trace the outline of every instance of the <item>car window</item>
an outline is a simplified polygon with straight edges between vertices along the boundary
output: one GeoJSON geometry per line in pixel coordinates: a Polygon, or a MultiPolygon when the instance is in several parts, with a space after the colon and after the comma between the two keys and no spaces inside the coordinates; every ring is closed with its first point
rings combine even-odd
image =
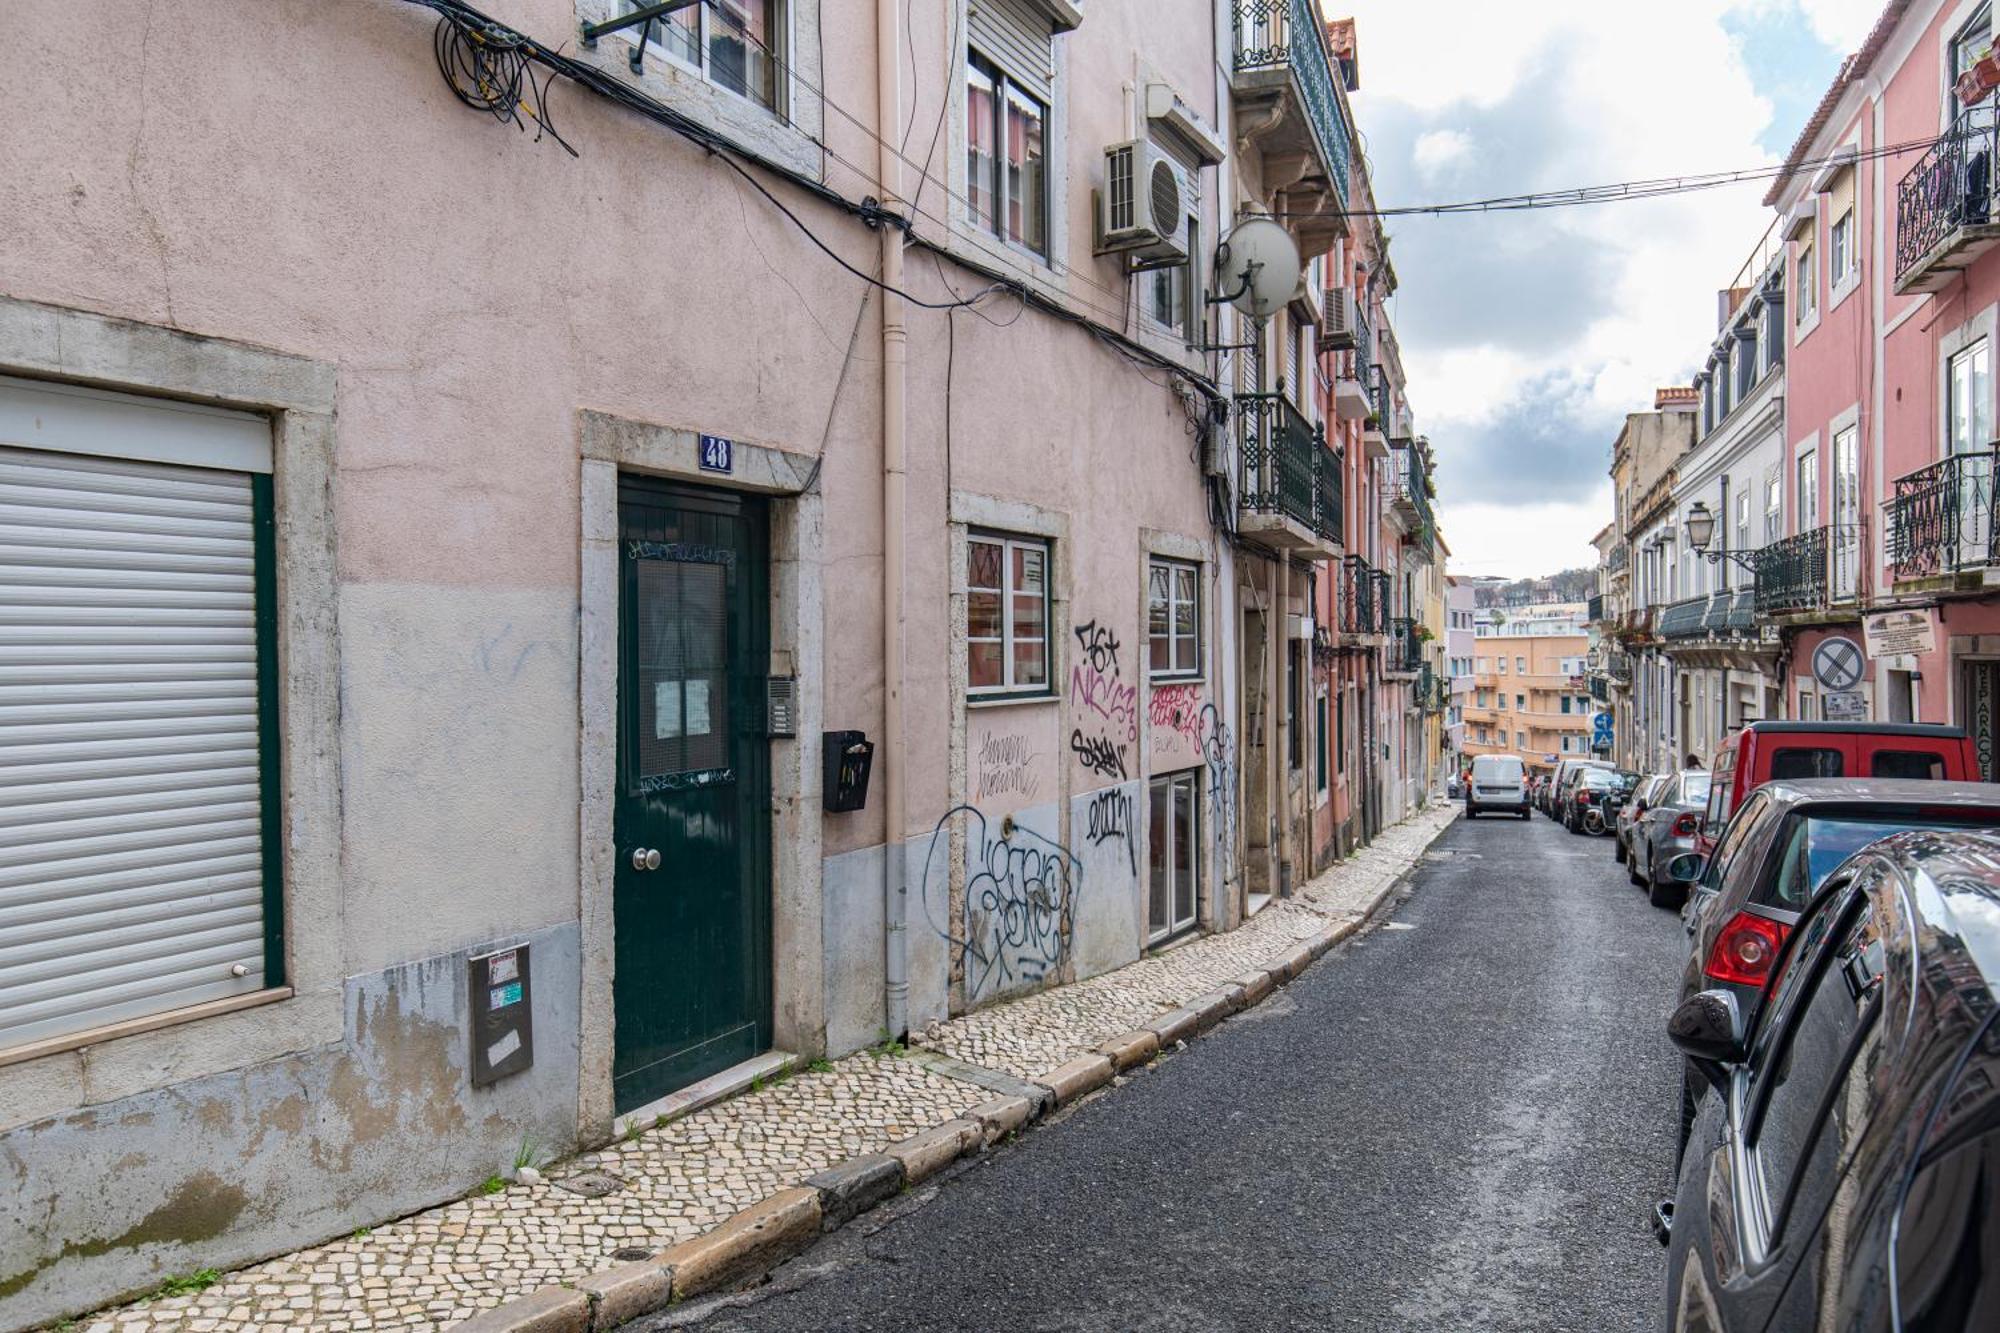
{"type": "Polygon", "coordinates": [[[1776,750],[1771,761],[1770,776],[1771,780],[1838,777],[1843,776],[1844,762],[1842,752],[1836,749],[1791,747],[1776,750]]]}
{"type": "Polygon", "coordinates": [[[1769,803],[1760,791],[1743,805],[1724,831],[1715,849],[1703,878],[1704,884],[1710,887],[1720,887],[1732,860],[1745,841],[1751,829],[1769,803]]]}
{"type": "Polygon", "coordinates": [[[1746,1142],[1757,1168],[1767,1232],[1774,1236],[1795,1216],[1803,1228],[1812,1226],[1831,1195],[1843,1161],[1859,1137],[1869,1112],[1868,1095],[1880,1050],[1876,1037],[1883,955],[1874,915],[1863,886],[1844,888],[1836,900],[1810,918],[1792,950],[1773,1009],[1774,1035],[1752,1062],[1753,1104],[1746,1142]]]}
{"type": "Polygon", "coordinates": [[[1475,782],[1490,784],[1515,783],[1520,781],[1522,774],[1522,762],[1517,758],[1505,759],[1487,756],[1474,759],[1473,774],[1475,782]]]}
{"type": "Polygon", "coordinates": [[[1711,777],[1711,787],[1705,798],[1707,804],[1704,825],[1709,832],[1719,831],[1730,818],[1734,809],[1734,789],[1733,778],[1737,757],[1737,750],[1733,746],[1723,752],[1711,777]]]}
{"type": "Polygon", "coordinates": [[[1946,776],[1944,761],[1939,754],[1914,751],[1877,750],[1871,757],[1870,774],[1876,777],[1928,780],[1944,780],[1946,776]]]}
{"type": "Polygon", "coordinates": [[[1708,801],[1711,787],[1711,774],[1705,771],[1692,771],[1682,777],[1681,796],[1678,803],[1692,805],[1701,805],[1708,801]]]}
{"type": "Polygon", "coordinates": [[[1784,857],[1769,896],[1758,899],[1793,910],[1803,910],[1826,879],[1849,857],[1875,841],[1907,829],[1990,827],[2000,820],[2000,811],[1962,810],[1901,810],[1863,817],[1848,816],[1794,815],[1787,833],[1784,857]]]}

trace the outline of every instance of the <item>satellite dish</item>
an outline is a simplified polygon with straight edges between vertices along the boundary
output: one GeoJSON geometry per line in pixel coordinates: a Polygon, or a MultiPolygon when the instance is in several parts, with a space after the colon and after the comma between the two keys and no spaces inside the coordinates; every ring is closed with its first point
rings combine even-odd
{"type": "Polygon", "coordinates": [[[1219,301],[1226,301],[1253,319],[1266,319],[1289,301],[1302,279],[1303,266],[1296,242],[1275,219],[1261,216],[1248,218],[1237,224],[1219,244],[1216,259],[1219,301]]]}

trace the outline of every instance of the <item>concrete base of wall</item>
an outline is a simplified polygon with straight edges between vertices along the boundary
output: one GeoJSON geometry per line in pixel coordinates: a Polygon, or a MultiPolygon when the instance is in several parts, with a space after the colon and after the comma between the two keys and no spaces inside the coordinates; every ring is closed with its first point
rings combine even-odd
{"type": "Polygon", "coordinates": [[[0,1193],[0,1328],[29,1327],[152,1289],[168,1276],[208,1267],[228,1269],[318,1242],[464,1194],[510,1166],[524,1139],[557,1153],[574,1147],[580,970],[577,926],[568,924],[347,979],[343,988],[344,1035],[337,1042],[29,1123],[0,1134],[0,1159],[10,1162],[16,1187],[0,1193]],[[530,946],[535,1062],[529,1069],[484,1089],[469,1085],[468,958],[518,942],[530,946]]]}

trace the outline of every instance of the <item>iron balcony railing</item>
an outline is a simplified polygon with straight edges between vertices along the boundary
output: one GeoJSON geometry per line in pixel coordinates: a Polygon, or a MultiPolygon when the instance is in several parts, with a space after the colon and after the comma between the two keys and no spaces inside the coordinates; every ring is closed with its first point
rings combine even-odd
{"type": "Polygon", "coordinates": [[[1897,194],[1896,273],[1899,279],[1950,239],[1959,228],[1992,222],[1992,170],[1995,159],[1996,111],[1990,100],[1961,112],[1952,125],[1901,179],[1897,194]]]}
{"type": "Polygon", "coordinates": [[[1745,638],[1754,633],[1756,617],[1753,591],[1746,590],[1724,591],[1687,598],[1663,608],[1658,619],[1657,632],[1661,639],[1671,642],[1692,639],[1709,639],[1745,638]]]}
{"type": "Polygon", "coordinates": [[[1435,519],[1430,500],[1428,480],[1419,451],[1412,447],[1405,447],[1398,484],[1418,518],[1412,537],[1421,544],[1429,544],[1435,528],[1435,519]]]}
{"type": "Polygon", "coordinates": [[[1417,672],[1424,666],[1422,643],[1416,632],[1416,622],[1408,617],[1393,617],[1389,627],[1389,641],[1385,648],[1384,670],[1392,672],[1407,673],[1417,672]]]}
{"type": "Polygon", "coordinates": [[[1233,16],[1235,69],[1242,72],[1287,68],[1294,79],[1311,128],[1330,172],[1342,208],[1348,204],[1350,141],[1314,0],[1233,0],[1233,16]]]}
{"type": "Polygon", "coordinates": [[[1632,675],[1632,663],[1629,654],[1613,650],[1605,656],[1604,672],[1610,680],[1618,682],[1630,682],[1632,675]]]}
{"type": "Polygon", "coordinates": [[[1372,569],[1363,557],[1348,554],[1341,563],[1338,613],[1340,631],[1351,636],[1375,633],[1376,614],[1374,604],[1375,583],[1372,569]]]}
{"type": "Polygon", "coordinates": [[[1625,543],[1620,543],[1612,548],[1607,557],[1606,565],[1607,571],[1614,574],[1627,570],[1629,563],[1629,548],[1625,543]]]}
{"type": "Polygon", "coordinates": [[[1993,564],[2000,555],[2000,530],[1996,530],[1995,503],[1996,459],[2000,459],[2000,446],[1980,452],[1956,454],[1895,480],[1893,500],[1888,501],[1888,560],[1895,579],[1908,580],[1977,569],[1993,564]]]}
{"type": "Polygon", "coordinates": [[[1387,431],[1392,400],[1385,368],[1380,363],[1369,366],[1367,382],[1370,400],[1370,412],[1376,419],[1380,430],[1387,431]]]}
{"type": "Polygon", "coordinates": [[[1238,395],[1243,474],[1242,507],[1251,512],[1284,515],[1324,538],[1339,542],[1343,527],[1342,472],[1338,454],[1325,444],[1323,429],[1308,422],[1287,398],[1276,393],[1238,395]]]}
{"type": "Polygon", "coordinates": [[[1587,621],[1592,624],[1603,622],[1604,597],[1600,594],[1590,596],[1587,603],[1587,621]]]}
{"type": "Polygon", "coordinates": [[[1378,569],[1369,571],[1373,589],[1373,602],[1375,617],[1371,632],[1385,634],[1392,633],[1392,623],[1396,618],[1393,614],[1394,605],[1393,598],[1394,584],[1388,572],[1378,569]]]}
{"type": "Polygon", "coordinates": [[[1860,599],[1866,536],[1862,524],[1827,525],[1770,543],[1756,553],[1754,606],[1758,615],[1813,611],[1860,599]]]}

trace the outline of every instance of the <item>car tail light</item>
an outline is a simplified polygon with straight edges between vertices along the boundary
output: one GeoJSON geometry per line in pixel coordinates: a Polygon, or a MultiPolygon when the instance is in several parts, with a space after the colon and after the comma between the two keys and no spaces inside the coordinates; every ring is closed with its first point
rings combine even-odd
{"type": "Polygon", "coordinates": [[[1594,804],[1594,799],[1591,793],[1587,791],[1581,791],[1577,793],[1577,800],[1579,804],[1586,805],[1594,804]]]}
{"type": "Polygon", "coordinates": [[[1690,811],[1676,818],[1671,828],[1671,836],[1678,838],[1694,837],[1699,831],[1699,817],[1690,811]]]}
{"type": "Polygon", "coordinates": [[[1770,982],[1773,968],[1789,929],[1785,924],[1740,911],[1725,924],[1715,940],[1704,970],[1709,980],[1763,988],[1770,982]]]}

